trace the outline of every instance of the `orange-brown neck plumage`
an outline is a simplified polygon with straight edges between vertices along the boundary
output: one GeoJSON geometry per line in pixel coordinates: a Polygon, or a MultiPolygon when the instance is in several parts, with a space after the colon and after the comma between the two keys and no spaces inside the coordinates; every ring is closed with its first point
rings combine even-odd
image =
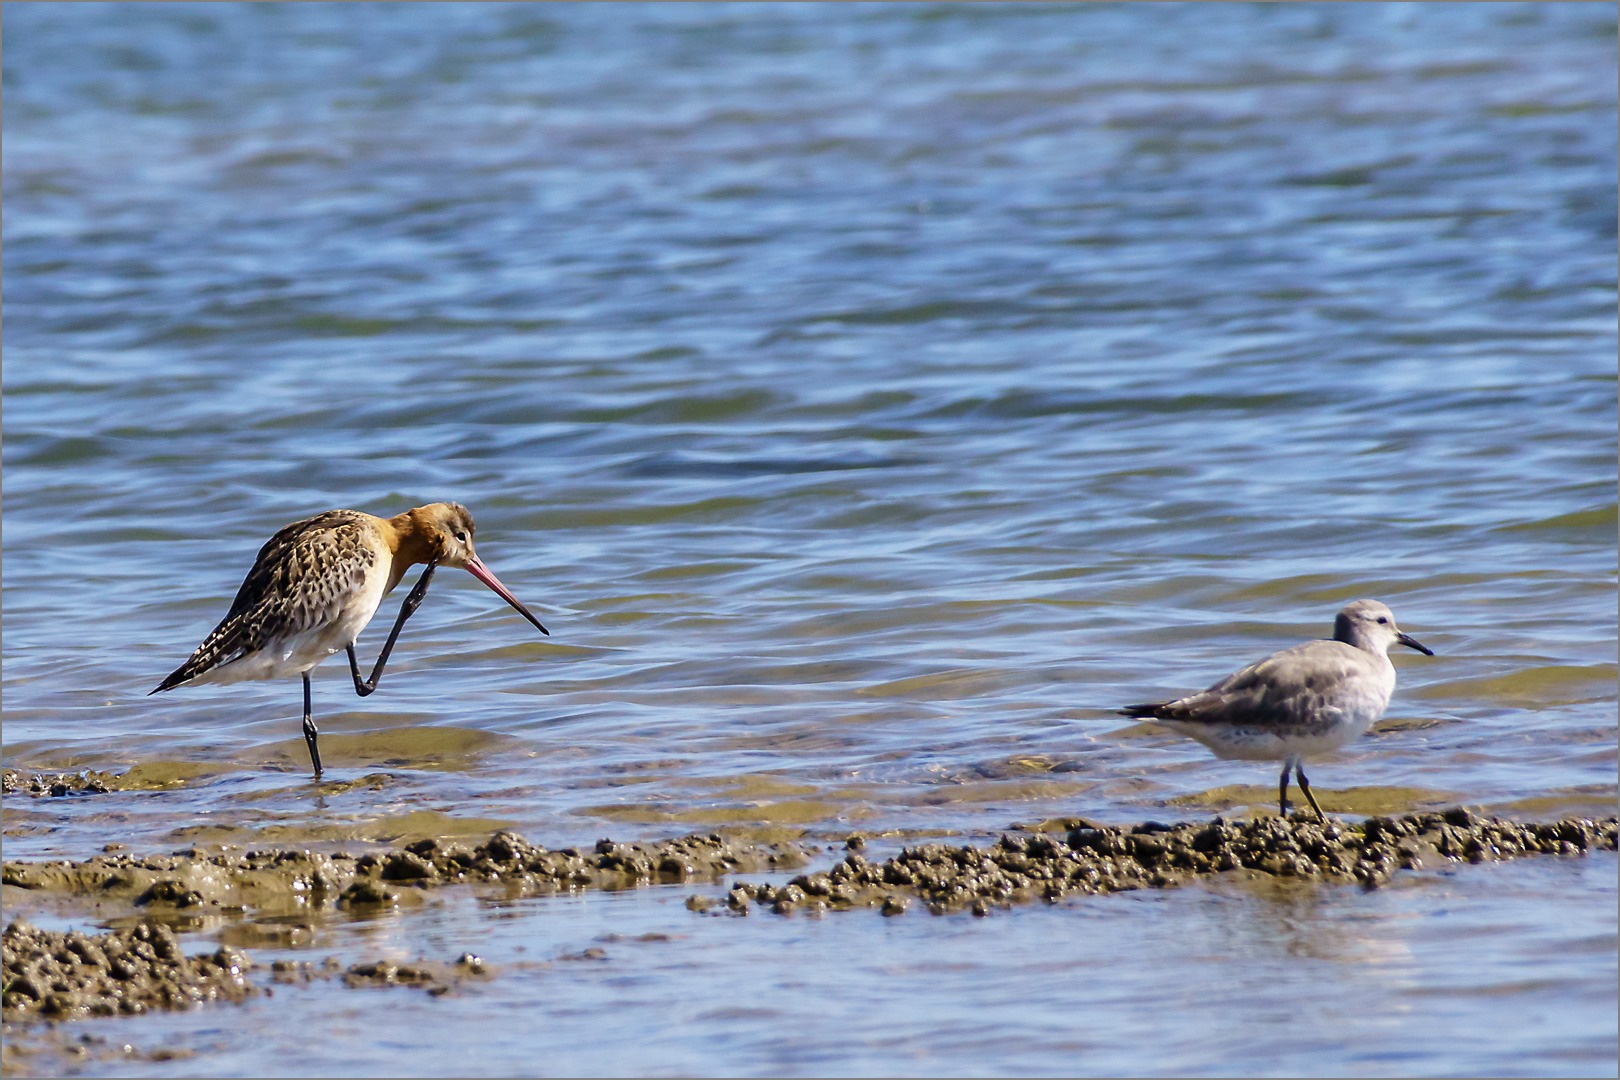
{"type": "Polygon", "coordinates": [[[475,557],[472,545],[474,526],[469,510],[457,503],[438,502],[417,507],[389,519],[377,521],[391,554],[390,591],[413,565],[432,562],[448,567],[464,567],[475,557]]]}
{"type": "Polygon", "coordinates": [[[393,557],[395,575],[401,575],[412,566],[428,562],[443,552],[443,533],[426,513],[427,507],[414,508],[382,522],[384,535],[393,557]]]}

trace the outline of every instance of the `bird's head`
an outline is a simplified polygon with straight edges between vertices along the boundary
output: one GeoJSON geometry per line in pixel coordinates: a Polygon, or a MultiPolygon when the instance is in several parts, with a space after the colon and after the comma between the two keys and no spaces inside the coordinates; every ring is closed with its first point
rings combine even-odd
{"type": "Polygon", "coordinates": [[[470,511],[459,503],[439,502],[412,509],[409,514],[415,532],[420,538],[428,558],[441,566],[466,569],[477,557],[473,542],[476,527],[470,511]]]}
{"type": "Polygon", "coordinates": [[[550,634],[534,615],[498,580],[477,555],[473,542],[475,526],[470,510],[458,503],[439,502],[412,509],[405,516],[422,552],[419,560],[441,566],[465,569],[507,602],[544,634],[550,634]]]}
{"type": "Polygon", "coordinates": [[[1393,644],[1401,644],[1430,656],[1434,655],[1431,650],[1400,630],[1390,609],[1379,601],[1365,599],[1352,602],[1336,616],[1334,639],[1382,656],[1393,644]]]}

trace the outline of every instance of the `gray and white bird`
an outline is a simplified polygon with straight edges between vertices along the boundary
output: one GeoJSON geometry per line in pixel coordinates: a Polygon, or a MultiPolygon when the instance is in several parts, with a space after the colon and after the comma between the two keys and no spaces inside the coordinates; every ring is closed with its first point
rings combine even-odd
{"type": "Polygon", "coordinates": [[[322,774],[317,728],[311,714],[310,670],[335,651],[346,650],[357,694],[363,697],[373,692],[404,623],[420,605],[438,565],[466,569],[546,635],[545,626],[482,564],[473,547],[474,522],[469,511],[458,503],[432,503],[386,519],[353,510],[333,510],[283,527],[262,547],[226,615],[186,662],[166,677],[152,694],[187,685],[302,676],[304,697],[303,731],[317,780],[322,774]],[[409,568],[424,563],[426,569],[406,599],[368,679],[362,680],[354,648],[356,638],[409,568]]]}
{"type": "Polygon", "coordinates": [[[1326,821],[1301,766],[1304,759],[1340,748],[1367,731],[1385,712],[1396,683],[1396,672],[1386,652],[1397,643],[1431,656],[1434,652],[1400,630],[1390,609],[1381,602],[1363,599],[1349,604],[1336,617],[1333,639],[1315,640],[1284,649],[1234,673],[1201,692],[1167,702],[1138,704],[1119,710],[1125,716],[1153,721],[1199,741],[1223,759],[1284,761],[1279,783],[1279,813],[1286,818],[1290,771],[1318,817],[1326,821]]]}

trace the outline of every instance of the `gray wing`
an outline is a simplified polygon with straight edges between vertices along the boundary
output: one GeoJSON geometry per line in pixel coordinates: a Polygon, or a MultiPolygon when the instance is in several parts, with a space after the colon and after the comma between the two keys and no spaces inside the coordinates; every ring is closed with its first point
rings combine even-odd
{"type": "Polygon", "coordinates": [[[1323,640],[1307,642],[1280,651],[1236,672],[1203,691],[1170,702],[1131,707],[1130,715],[1190,723],[1217,723],[1262,726],[1274,724],[1296,725],[1317,722],[1333,705],[1337,692],[1346,682],[1368,676],[1370,668],[1366,654],[1340,641],[1323,640]]]}
{"type": "Polygon", "coordinates": [[[359,591],[378,556],[365,541],[371,527],[368,516],[352,511],[337,509],[286,526],[265,543],[237,593],[229,611],[188,660],[163,680],[151,693],[165,691],[278,641],[313,629],[331,620],[346,598],[359,591]]]}

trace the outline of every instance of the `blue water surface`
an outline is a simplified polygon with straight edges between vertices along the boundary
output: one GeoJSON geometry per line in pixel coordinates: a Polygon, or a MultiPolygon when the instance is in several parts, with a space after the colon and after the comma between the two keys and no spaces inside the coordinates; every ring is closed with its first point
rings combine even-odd
{"type": "MultiPolygon", "coordinates": [[[[1119,822],[1265,811],[1276,776],[1112,714],[1117,705],[1194,689],[1276,648],[1327,632],[1340,605],[1372,595],[1438,656],[1397,655],[1400,684],[1385,722],[1311,772],[1328,810],[1352,816],[1458,804],[1523,818],[1613,812],[1616,795],[1616,9],[1613,4],[963,5],[286,4],[5,4],[3,183],[4,744],[8,768],[115,773],[131,789],[89,799],[6,798],[7,858],[84,857],[115,841],[146,852],[207,843],[352,843],[513,827],[551,846],[721,828],[769,838],[991,836],[1013,824],[1069,815],[1119,822]],[[287,522],[340,505],[386,515],[438,498],[473,509],[482,557],[554,632],[544,640],[465,574],[441,573],[374,697],[353,698],[340,657],[317,670],[314,695],[331,788],[308,782],[297,680],[146,695],[221,617],[260,543],[287,522]]],[[[886,935],[831,916],[816,928],[815,963],[858,948],[848,993],[893,1038],[831,1039],[809,1011],[784,1027],[779,1055],[762,1055],[745,1012],[692,1015],[682,1056],[603,1059],[602,1073],[1615,1073],[1613,860],[1541,888],[1469,869],[1467,903],[1502,964],[1475,969],[1436,886],[1288,914],[1302,941],[1415,919],[1420,987],[1386,1014],[1362,987],[1353,1058],[1316,1028],[1233,1043],[1218,1012],[1195,1009],[1175,1053],[1047,1036],[1082,1015],[1106,1031],[1179,993],[1214,1001],[1235,984],[1268,988],[1278,1007],[1334,989],[1252,935],[1208,955],[1170,950],[1112,991],[1104,952],[1093,976],[1031,979],[1046,942],[1089,933],[1085,905],[886,935]],[[1045,1024],[1027,1045],[939,1034],[940,1004],[895,992],[938,949],[966,951],[959,1029],[1045,1024]],[[896,1052],[923,1031],[949,1058],[896,1052]]],[[[802,951],[771,952],[758,927],[613,999],[613,964],[597,969],[602,1008],[560,1022],[607,1041],[723,983],[725,965],[756,965],[766,992],[792,994],[802,951]]],[[[1202,902],[1168,898],[1107,908],[1121,942],[1207,940],[1202,902]]],[[[466,1015],[434,1072],[552,1071],[466,1015]]],[[[381,1032],[398,996],[341,998],[375,1072],[403,1067],[381,1032]]],[[[453,953],[494,925],[470,902],[432,936],[399,922],[400,949],[453,953]]],[[[282,996],[256,1006],[267,1047],[310,1028],[282,996]]],[[[176,1027],[200,1073],[252,1067],[176,1027]]],[[[513,976],[487,991],[519,1012],[543,990],[513,976]]],[[[1275,900],[1242,895],[1219,901],[1263,921],[1275,900]]],[[[359,642],[374,656],[399,594],[359,642]]]]}

